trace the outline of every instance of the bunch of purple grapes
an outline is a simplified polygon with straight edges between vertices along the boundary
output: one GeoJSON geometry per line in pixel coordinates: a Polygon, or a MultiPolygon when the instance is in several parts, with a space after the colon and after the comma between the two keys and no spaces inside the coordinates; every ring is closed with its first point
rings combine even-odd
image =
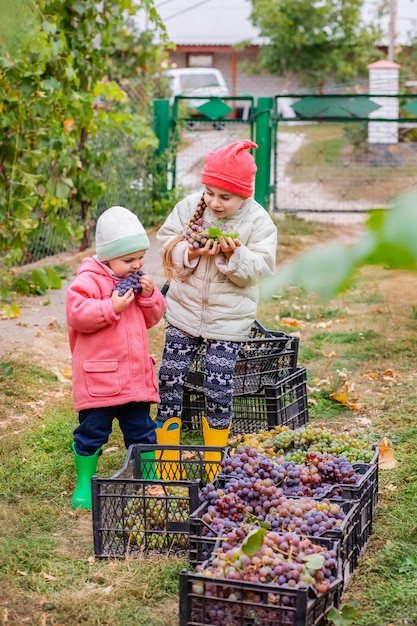
{"type": "Polygon", "coordinates": [[[125,295],[129,289],[133,289],[134,294],[139,294],[142,289],[139,278],[146,273],[142,270],[138,270],[138,272],[126,277],[119,280],[115,285],[112,292],[117,291],[121,297],[122,296],[125,295]]]}
{"type": "Polygon", "coordinates": [[[265,482],[267,479],[273,485],[281,487],[284,494],[294,496],[307,496],[322,497],[328,493],[334,485],[343,484],[357,484],[359,477],[352,465],[343,457],[338,458],[330,454],[315,452],[307,453],[305,463],[297,464],[293,461],[282,461],[265,456],[256,449],[248,446],[238,448],[233,455],[222,460],[222,474],[227,480],[234,479],[261,481],[265,482]]]}
{"type": "Polygon", "coordinates": [[[246,521],[250,519],[269,523],[272,530],[294,532],[300,535],[320,536],[340,525],[346,514],[340,504],[326,499],[319,500],[306,496],[295,499],[284,496],[282,489],[272,485],[266,485],[259,482],[242,484],[242,480],[231,480],[224,489],[211,494],[217,493],[211,500],[201,518],[205,525],[202,534],[206,537],[216,537],[222,534],[224,539],[225,533],[240,526],[244,526],[246,521]]]}
{"type": "Polygon", "coordinates": [[[316,451],[314,452],[307,452],[306,457],[306,465],[312,465],[316,467],[323,478],[323,482],[334,484],[357,484],[358,476],[350,462],[345,457],[336,457],[330,454],[316,451]]]}

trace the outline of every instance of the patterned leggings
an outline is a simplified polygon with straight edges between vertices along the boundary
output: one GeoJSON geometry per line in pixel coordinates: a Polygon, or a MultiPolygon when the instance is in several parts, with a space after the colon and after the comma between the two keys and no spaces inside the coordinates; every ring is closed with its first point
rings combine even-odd
{"type": "Polygon", "coordinates": [[[159,391],[161,400],[157,412],[157,420],[162,422],[172,417],[182,416],[184,384],[197,349],[204,342],[206,346],[206,356],[203,391],[206,399],[207,418],[210,428],[223,429],[228,428],[232,417],[233,375],[240,346],[239,342],[212,340],[205,340],[200,337],[193,337],[170,325],[167,332],[161,366],[159,373],[159,391]]]}

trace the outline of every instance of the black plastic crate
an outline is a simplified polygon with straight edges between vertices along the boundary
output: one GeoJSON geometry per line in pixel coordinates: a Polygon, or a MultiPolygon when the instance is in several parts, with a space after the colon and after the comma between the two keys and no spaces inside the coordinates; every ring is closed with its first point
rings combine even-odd
{"type": "MultiPolygon", "coordinates": [[[[320,538],[340,540],[341,571],[344,585],[346,585],[358,563],[358,546],[360,526],[360,514],[359,503],[355,501],[336,501],[342,508],[346,515],[339,527],[325,532],[320,538]]],[[[189,560],[191,565],[195,566],[207,560],[210,556],[218,539],[215,530],[202,519],[209,506],[209,502],[204,502],[189,516],[189,560]]],[[[317,537],[308,536],[312,543],[316,541],[317,537]]],[[[297,496],[290,499],[298,500],[297,496]]]]}
{"type": "Polygon", "coordinates": [[[370,537],[372,530],[374,511],[378,501],[378,485],[379,479],[378,466],[378,462],[374,463],[366,464],[361,463],[353,464],[354,469],[361,476],[357,485],[340,485],[337,487],[338,497],[348,500],[356,500],[359,504],[359,520],[358,551],[360,555],[366,546],[370,537]]]}
{"type": "MultiPolygon", "coordinates": [[[[231,435],[238,435],[272,429],[276,426],[287,426],[293,430],[309,423],[306,368],[298,368],[294,372],[273,385],[265,385],[259,392],[248,395],[233,396],[231,435]]],[[[206,400],[203,393],[186,387],[184,391],[184,399],[182,417],[183,428],[201,431],[201,417],[206,415],[206,400]]]]}
{"type": "MultiPolygon", "coordinates": [[[[268,626],[321,626],[325,624],[327,612],[332,606],[339,607],[344,583],[340,575],[327,592],[318,594],[313,588],[297,589],[271,584],[254,583],[205,577],[199,574],[182,571],[180,575],[180,619],[179,626],[268,626]]],[[[315,543],[340,551],[339,541],[315,537],[315,543]]]]}
{"type": "Polygon", "coordinates": [[[189,547],[189,514],[198,507],[199,481],[154,481],[115,477],[109,479],[92,477],[92,503],[94,548],[95,556],[116,558],[127,557],[138,557],[156,553],[165,554],[179,554],[188,555],[189,547]]]}
{"type": "Polygon", "coordinates": [[[112,478],[123,478],[146,479],[153,478],[174,481],[178,480],[199,481],[203,485],[214,480],[219,470],[219,462],[212,460],[204,460],[205,452],[217,452],[221,460],[227,453],[227,448],[219,447],[182,445],[174,446],[155,444],[132,444],[128,450],[124,465],[112,478]],[[155,452],[155,460],[146,458],[146,453],[155,452]]]}
{"type": "MultiPolygon", "coordinates": [[[[259,321],[255,320],[248,338],[240,347],[233,377],[234,394],[238,395],[258,392],[266,384],[273,384],[295,371],[297,364],[299,339],[282,332],[266,330],[259,321]]],[[[186,382],[186,386],[194,390],[202,392],[205,366],[206,347],[203,342],[199,347],[193,360],[186,382]]]]}

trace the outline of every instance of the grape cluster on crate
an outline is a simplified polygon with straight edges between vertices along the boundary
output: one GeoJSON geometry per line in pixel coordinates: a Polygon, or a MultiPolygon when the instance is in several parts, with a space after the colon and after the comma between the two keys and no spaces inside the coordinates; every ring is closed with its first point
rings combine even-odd
{"type": "Polygon", "coordinates": [[[112,292],[117,291],[121,297],[122,296],[125,295],[129,289],[133,289],[134,294],[139,294],[142,289],[140,282],[140,276],[145,275],[145,271],[139,270],[135,273],[131,274],[131,275],[119,280],[115,285],[112,292]]]}
{"type": "Polygon", "coordinates": [[[219,241],[220,237],[236,239],[239,235],[236,231],[223,230],[213,222],[209,222],[201,218],[200,218],[188,227],[184,233],[184,236],[187,242],[197,248],[203,248],[209,240],[211,245],[215,242],[219,241]]]}
{"type": "Polygon", "coordinates": [[[343,457],[351,463],[370,463],[375,455],[375,451],[367,436],[348,432],[333,432],[316,425],[308,424],[303,427],[294,430],[284,426],[277,426],[273,429],[245,435],[237,441],[235,445],[246,445],[256,449],[267,457],[301,463],[305,462],[307,454],[317,452],[329,454],[335,457],[343,457]]]}
{"type": "Polygon", "coordinates": [[[319,593],[326,592],[337,577],[337,553],[333,550],[328,550],[314,543],[310,539],[301,537],[294,533],[280,533],[273,531],[266,531],[258,527],[254,527],[243,534],[237,529],[228,535],[234,535],[234,539],[230,539],[232,546],[226,545],[222,542],[214,551],[208,563],[197,566],[195,572],[211,578],[216,578],[245,581],[255,583],[274,583],[278,585],[285,585],[289,588],[301,588],[311,586],[319,593]],[[250,538],[258,542],[256,554],[252,554],[248,544],[250,538]],[[254,539],[255,534],[260,535],[254,539]]]}

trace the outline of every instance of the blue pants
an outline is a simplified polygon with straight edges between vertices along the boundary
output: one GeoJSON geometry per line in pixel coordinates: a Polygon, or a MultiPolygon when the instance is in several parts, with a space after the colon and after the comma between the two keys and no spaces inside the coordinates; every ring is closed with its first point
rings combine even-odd
{"type": "Polygon", "coordinates": [[[212,340],[205,340],[200,337],[193,337],[170,325],[167,332],[161,366],[159,372],[159,390],[161,401],[158,406],[157,420],[162,422],[172,417],[180,417],[182,413],[183,403],[184,384],[194,357],[198,347],[204,342],[206,346],[206,355],[203,390],[206,400],[207,413],[206,417],[211,428],[224,429],[228,427],[232,419],[233,375],[240,346],[239,342],[212,340]]]}
{"type": "Polygon", "coordinates": [[[108,442],[112,429],[113,420],[117,418],[123,435],[126,448],[135,443],[150,444],[156,444],[155,422],[150,416],[150,403],[131,402],[127,404],[108,407],[86,409],[79,411],[79,425],[73,432],[76,454],[83,456],[93,455],[96,451],[108,442]]]}

